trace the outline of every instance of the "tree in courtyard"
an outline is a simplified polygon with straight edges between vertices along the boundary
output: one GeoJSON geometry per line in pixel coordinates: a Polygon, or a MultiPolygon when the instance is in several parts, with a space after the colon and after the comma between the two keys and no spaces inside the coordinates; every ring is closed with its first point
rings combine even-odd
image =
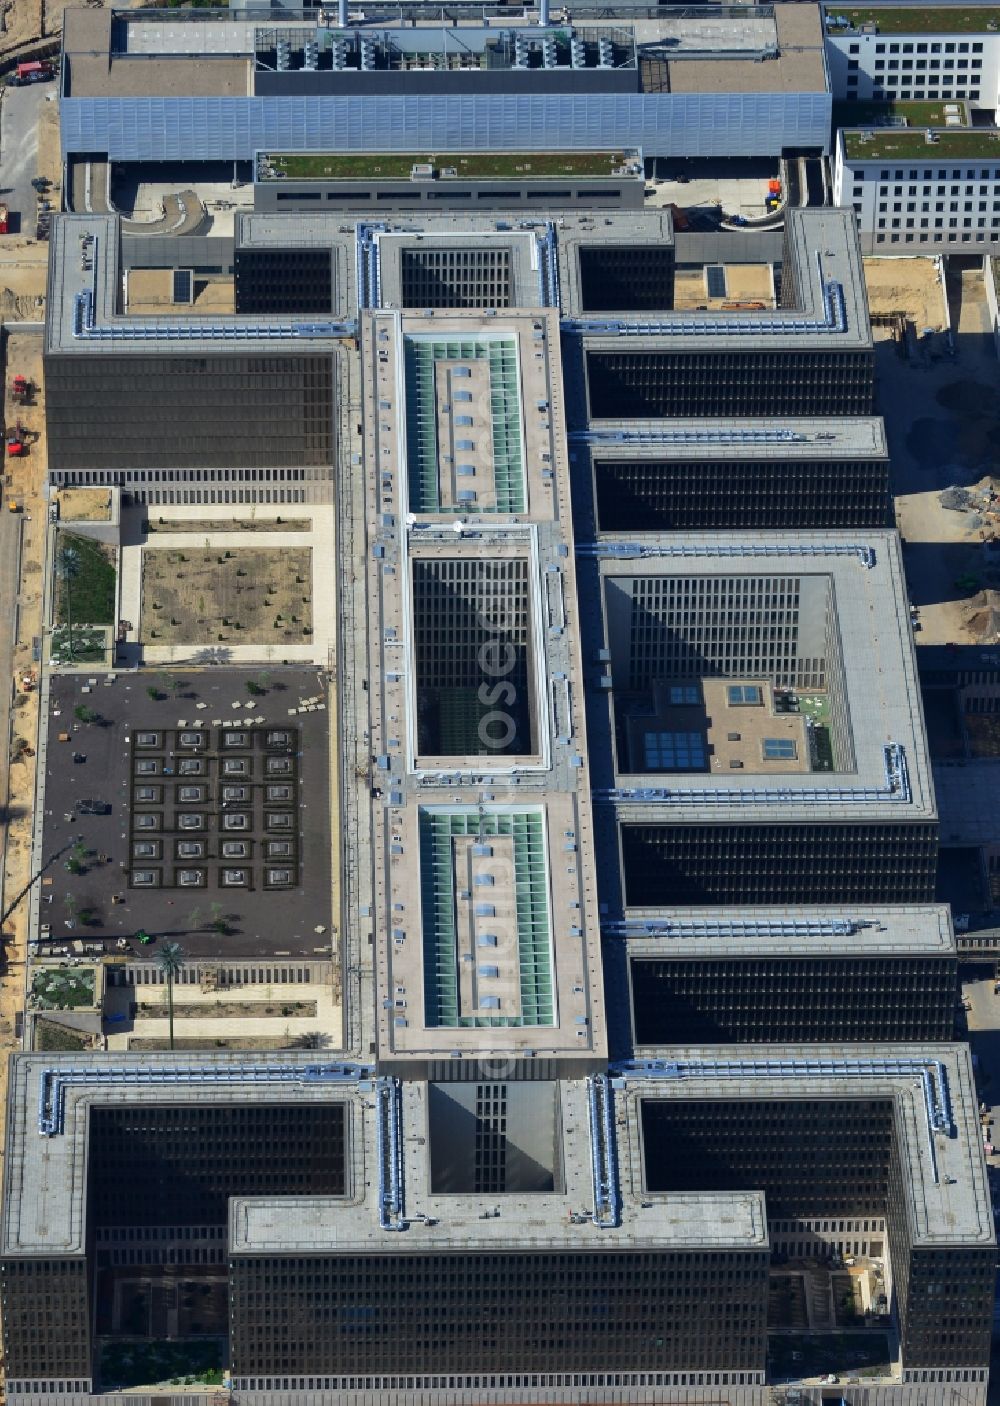
{"type": "Polygon", "coordinates": [[[157,962],[160,969],[165,974],[167,985],[169,1032],[169,1048],[174,1050],[174,1016],[173,993],[174,980],[183,967],[184,959],[181,947],[176,943],[162,943],[157,954],[157,962]]]}
{"type": "Polygon", "coordinates": [[[81,561],[79,549],[62,539],[60,543],[56,564],[57,575],[63,587],[63,598],[68,635],[68,655],[71,662],[74,658],[72,599],[72,584],[81,572],[81,561]]]}

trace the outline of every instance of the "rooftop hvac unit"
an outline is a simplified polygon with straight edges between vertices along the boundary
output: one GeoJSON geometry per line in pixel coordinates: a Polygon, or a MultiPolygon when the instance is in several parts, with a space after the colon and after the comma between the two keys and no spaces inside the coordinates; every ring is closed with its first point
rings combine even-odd
{"type": "Polygon", "coordinates": [[[554,69],[557,65],[557,52],[555,40],[549,36],[542,39],[542,58],[543,66],[547,69],[554,69]]]}
{"type": "Polygon", "coordinates": [[[599,67],[604,68],[611,68],[613,65],[613,46],[611,40],[606,37],[601,37],[598,42],[599,67]]]}
{"type": "Polygon", "coordinates": [[[584,42],[580,39],[574,36],[571,42],[571,64],[574,69],[583,68],[586,66],[586,48],[584,42]]]}

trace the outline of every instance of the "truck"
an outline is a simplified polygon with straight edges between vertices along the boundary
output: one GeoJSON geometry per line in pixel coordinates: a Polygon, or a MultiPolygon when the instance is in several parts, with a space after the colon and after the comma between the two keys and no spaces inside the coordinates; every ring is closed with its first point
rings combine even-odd
{"type": "Polygon", "coordinates": [[[34,60],[19,63],[15,73],[10,80],[11,84],[15,86],[24,86],[39,82],[49,81],[54,76],[54,68],[51,62],[47,60],[34,60]]]}
{"type": "Polygon", "coordinates": [[[8,233],[9,227],[9,212],[6,203],[0,203],[0,234],[4,234],[8,233]]]}

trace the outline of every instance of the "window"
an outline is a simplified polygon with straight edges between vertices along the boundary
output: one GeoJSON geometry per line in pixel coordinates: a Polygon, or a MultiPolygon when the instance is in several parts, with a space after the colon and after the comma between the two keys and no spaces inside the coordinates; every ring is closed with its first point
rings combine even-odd
{"type": "Polygon", "coordinates": [[[671,685],[669,689],[669,701],[671,705],[697,705],[700,701],[700,691],[698,685],[671,685]]]}
{"type": "Polygon", "coordinates": [[[761,706],[763,701],[761,685],[730,685],[727,689],[728,706],[761,706]]]}
{"type": "Polygon", "coordinates": [[[764,738],[762,742],[764,760],[795,760],[797,756],[797,749],[796,742],[792,739],[764,738]]]}
{"type": "Polygon", "coordinates": [[[643,738],[646,769],[691,770],[704,768],[706,764],[704,741],[701,734],[688,732],[645,732],[643,738]]]}

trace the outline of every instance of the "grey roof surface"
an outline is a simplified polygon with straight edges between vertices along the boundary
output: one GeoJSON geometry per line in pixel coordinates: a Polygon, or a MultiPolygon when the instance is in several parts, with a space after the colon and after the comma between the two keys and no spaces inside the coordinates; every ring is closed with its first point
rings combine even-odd
{"type": "MultiPolygon", "coordinates": [[[[142,318],[118,314],[120,278],[119,237],[120,223],[117,215],[76,214],[60,216],[53,224],[50,245],[45,351],[84,356],[99,351],[117,354],[148,354],[153,347],[160,354],[232,353],[233,349],[258,352],[280,346],[288,350],[332,352],[338,341],[353,334],[354,324],[340,321],[347,314],[338,310],[333,319],[260,315],[250,317],[233,315],[193,316],[184,308],[165,316],[142,318]],[[81,332],[81,304],[85,299],[92,310],[92,331],[81,332]]],[[[350,286],[345,241],[334,247],[339,260],[333,285],[345,300],[350,286]]],[[[348,245],[353,249],[353,227],[348,245]]]]}
{"type": "Polygon", "coordinates": [[[883,418],[874,417],[733,419],[715,418],[611,421],[602,419],[586,438],[594,458],[651,458],[659,460],[721,460],[773,462],[775,458],[802,460],[883,459],[889,456],[883,418]]]}
{"type": "MultiPolygon", "coordinates": [[[[644,1079],[640,1069],[628,1084],[628,1099],[718,1099],[721,1109],[734,1100],[862,1098],[891,1097],[896,1101],[910,1234],[915,1245],[996,1244],[970,1051],[968,1045],[871,1045],[803,1046],[744,1045],[724,1054],[713,1048],[671,1048],[663,1054],[664,1063],[683,1066],[679,1077],[644,1079]],[[920,1070],[936,1062],[943,1069],[951,1106],[952,1135],[930,1134],[920,1073],[891,1073],[892,1061],[920,1070]]],[[[638,1121],[629,1106],[627,1116],[630,1131],[638,1121]]]]}
{"type": "Polygon", "coordinates": [[[370,1084],[333,1085],[306,1080],[304,1072],[317,1064],[317,1055],[306,1052],[248,1052],[244,1055],[210,1051],[176,1052],[169,1055],[80,1052],[72,1055],[13,1055],[10,1063],[4,1188],[3,1253],[81,1255],[85,1252],[88,1110],[92,1104],[113,1105],[261,1102],[333,1102],[370,1098],[370,1084]],[[65,1088],[64,1131],[48,1138],[40,1134],[38,1126],[42,1081],[63,1071],[76,1071],[78,1081],[65,1088]],[[251,1071],[286,1071],[289,1082],[252,1077],[251,1071]]]}
{"type": "MultiPolygon", "coordinates": [[[[617,577],[756,574],[825,575],[832,579],[847,703],[856,764],[856,772],[782,774],[778,776],[684,773],[628,778],[631,787],[663,787],[670,799],[644,801],[639,796],[625,802],[630,820],[683,815],[685,820],[732,820],[734,803],[742,820],[826,820],[858,817],[904,821],[936,817],[934,789],[927,753],[911,626],[898,535],[886,529],[789,533],[699,533],[601,537],[599,566],[602,580],[617,577]],[[884,747],[892,742],[904,747],[910,793],[886,793],[884,747]],[[871,565],[865,566],[853,547],[872,549],[871,565]],[[880,794],[851,795],[868,788],[880,794]]],[[[591,636],[584,648],[589,653],[604,643],[591,636]]]]}
{"type": "Polygon", "coordinates": [[[897,1104],[910,1232],[916,1245],[994,1244],[994,1232],[970,1058],[967,1046],[869,1046],[851,1048],[750,1046],[742,1047],[734,1059],[720,1059],[718,1050],[672,1049],[660,1068],[644,1061],[616,1076],[614,1100],[622,1221],[617,1229],[599,1229],[588,1216],[593,1205],[586,1083],[576,1080],[559,1084],[565,1187],[564,1192],[497,1196],[501,1215],[482,1220],[482,1197],[431,1193],[426,1144],[426,1085],[409,1082],[402,1087],[401,1118],[406,1234],[387,1235],[378,1226],[373,1093],[370,1081],[334,1086],[300,1076],[317,1062],[315,1055],[259,1053],[243,1058],[219,1054],[14,1056],[10,1073],[3,1254],[81,1256],[85,1247],[88,1108],[93,1104],[276,1101],[343,1102],[350,1110],[348,1193],[344,1198],[234,1198],[230,1204],[230,1242],[234,1253],[457,1250],[674,1248],[766,1250],[769,1241],[761,1193],[649,1193],[643,1186],[639,1105],[642,1099],[741,1099],[891,1097],[897,1104]],[[60,1068],[79,1071],[65,1091],[64,1131],[40,1138],[37,1125],[41,1081],[60,1068]],[[930,1133],[922,1081],[925,1069],[947,1097],[947,1128],[930,1133]],[[141,1083],[135,1073],[159,1070],[159,1082],[141,1083]],[[268,1071],[285,1070],[288,1082],[272,1082],[268,1071]],[[250,1061],[258,1072],[255,1081],[240,1074],[250,1061]]]}
{"type": "Polygon", "coordinates": [[[828,905],[808,908],[770,907],[701,907],[649,910],[629,908],[624,923],[613,926],[621,929],[630,958],[666,960],[790,956],[819,959],[834,956],[870,957],[889,956],[956,956],[956,943],[948,905],[907,905],[873,908],[828,905]],[[645,926],[655,930],[655,936],[642,933],[645,926]]]}
{"type": "MultiPolygon", "coordinates": [[[[787,214],[784,250],[784,280],[798,291],[799,307],[760,311],[709,313],[694,311],[615,315],[615,319],[627,332],[627,342],[619,335],[609,335],[601,325],[609,316],[585,312],[579,290],[578,263],[571,253],[573,243],[588,242],[576,229],[560,236],[559,245],[564,314],[575,318],[586,339],[586,350],[644,351],[649,350],[672,352],[710,345],[713,351],[796,348],[835,351],[871,347],[872,339],[865,286],[853,210],[832,208],[791,210],[787,214]]],[[[630,216],[638,230],[650,217],[637,211],[630,216]]],[[[590,239],[598,243],[605,232],[598,223],[590,239]]]]}
{"type": "Polygon", "coordinates": [[[369,1204],[346,1213],[322,1199],[282,1201],[257,1198],[231,1201],[230,1242],[234,1253],[383,1250],[398,1254],[487,1249],[494,1252],[551,1250],[766,1249],[768,1236],[762,1193],[752,1189],[735,1193],[684,1193],[656,1198],[645,1195],[638,1172],[641,1161],[633,1161],[634,1176],[622,1175],[623,1224],[613,1231],[596,1227],[589,1214],[594,1202],[585,1082],[564,1080],[559,1086],[564,1191],[549,1193],[483,1195],[433,1194],[430,1184],[428,1152],[420,1137],[427,1125],[427,1085],[404,1083],[402,1095],[406,1216],[417,1224],[387,1243],[369,1204]],[[501,1214],[483,1217],[484,1205],[497,1207],[501,1214]],[[437,1222],[432,1227],[418,1224],[423,1216],[437,1222]]]}
{"type": "Polygon", "coordinates": [[[453,1050],[490,1058],[507,1052],[591,1061],[607,1047],[594,880],[594,859],[579,635],[565,626],[577,594],[562,398],[553,392],[561,377],[559,326],[554,310],[508,310],[491,317],[473,312],[375,313],[363,325],[363,355],[375,370],[364,390],[369,557],[369,670],[372,710],[371,751],[384,757],[379,797],[374,799],[376,900],[392,907],[377,953],[379,1056],[448,1058],[453,1050]],[[420,849],[415,830],[421,806],[480,807],[487,809],[543,807],[548,848],[551,957],[556,991],[556,1023],[505,1028],[457,1027],[425,1023],[425,948],[431,929],[422,927],[420,849]],[[532,756],[419,757],[417,711],[410,574],[413,561],[512,556],[528,562],[535,748],[532,756]],[[411,514],[409,484],[418,467],[409,461],[412,386],[406,371],[406,349],[427,343],[471,345],[498,338],[514,344],[524,473],[524,508],[512,513],[446,509],[411,514]],[[392,997],[406,999],[406,1016],[398,1023],[392,997]],[[466,527],[455,533],[459,515],[466,527]]]}

